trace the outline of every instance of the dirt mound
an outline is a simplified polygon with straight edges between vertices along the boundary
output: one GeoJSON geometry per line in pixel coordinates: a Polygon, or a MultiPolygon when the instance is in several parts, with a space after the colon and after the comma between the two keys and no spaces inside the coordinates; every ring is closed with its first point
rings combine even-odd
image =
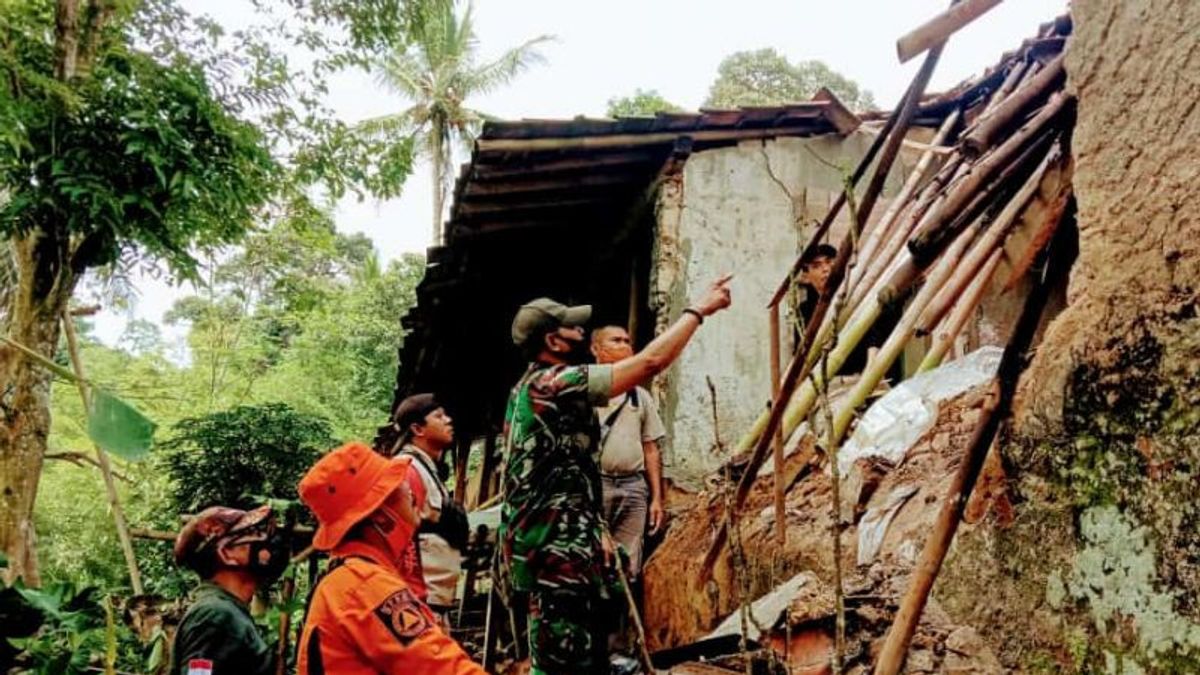
{"type": "MultiPolygon", "coordinates": [[[[832,530],[832,485],[825,463],[805,469],[801,464],[809,454],[802,451],[791,454],[785,474],[801,473],[786,497],[787,543],[781,548],[775,539],[771,476],[756,481],[741,517],[740,538],[747,563],[735,578],[729,545],[716,561],[710,582],[698,588],[702,562],[724,518],[724,500],[720,488],[698,495],[694,507],[674,521],[665,540],[648,562],[645,572],[645,620],[651,650],[680,646],[697,640],[738,607],[745,588],[746,602],[761,596],[799,572],[809,572],[827,586],[833,577],[832,530]]],[[[858,522],[844,526],[842,571],[848,580],[859,576],[857,593],[875,599],[867,613],[877,620],[863,623],[862,651],[886,628],[907,574],[914,562],[977,421],[984,394],[982,386],[941,404],[935,425],[916,442],[900,467],[884,472],[856,510],[853,497],[845,499],[842,511],[844,521],[855,521],[865,513],[895,507],[882,538],[878,556],[862,567],[858,567],[858,522]],[[897,508],[894,496],[897,492],[910,493],[897,508]]],[[[855,477],[848,476],[845,485],[855,484],[855,477]]]]}

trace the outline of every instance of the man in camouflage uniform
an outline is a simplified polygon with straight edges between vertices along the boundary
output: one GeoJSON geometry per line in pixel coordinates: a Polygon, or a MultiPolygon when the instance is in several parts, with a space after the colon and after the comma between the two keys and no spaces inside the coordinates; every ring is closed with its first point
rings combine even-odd
{"type": "Polygon", "coordinates": [[[530,655],[534,675],[606,673],[608,669],[606,654],[608,627],[601,618],[608,593],[605,587],[605,568],[612,559],[613,545],[603,528],[601,485],[597,462],[599,427],[593,407],[602,405],[665,369],[674,361],[706,316],[730,305],[729,276],[712,284],[705,296],[641,352],[614,364],[583,365],[587,352],[583,327],[591,317],[590,306],[569,307],[543,297],[520,307],[512,325],[512,339],[532,363],[511,391],[505,418],[504,500],[499,533],[500,555],[498,575],[502,592],[510,603],[519,595],[528,597],[530,655]]]}

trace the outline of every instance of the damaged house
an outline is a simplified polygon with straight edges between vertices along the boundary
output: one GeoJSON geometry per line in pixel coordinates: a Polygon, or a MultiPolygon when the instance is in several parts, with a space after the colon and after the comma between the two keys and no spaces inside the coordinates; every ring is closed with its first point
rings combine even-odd
{"type": "MultiPolygon", "coordinates": [[[[1105,144],[1103,128],[1126,115],[1093,78],[1131,67],[1144,83],[1170,63],[1180,82],[1154,89],[1164,103],[1150,110],[1122,79],[1124,97],[1156,121],[1180,118],[1179,138],[1200,141],[1195,109],[1200,57],[1171,48],[1200,26],[1200,8],[1159,0],[1153,12],[1082,1],[979,76],[939,95],[923,92],[940,53],[937,41],[895,112],[855,116],[828,93],[788,106],[662,114],[650,118],[539,120],[487,123],[458,179],[444,246],[432,249],[416,307],[408,316],[396,396],[433,389],[452,407],[463,444],[456,467],[470,505],[495,499],[501,418],[507,393],[523,366],[508,336],[516,307],[538,296],[594,305],[596,322],[626,325],[642,345],[671,321],[702,286],[723,272],[734,272],[734,307],[703,328],[675,366],[652,384],[670,432],[665,454],[674,520],[645,567],[645,629],[656,666],[684,673],[745,672],[747,659],[819,674],[834,660],[852,672],[1180,672],[1200,663],[1194,524],[1200,519],[1189,506],[1167,518],[1161,506],[1196,474],[1170,480],[1162,476],[1194,465],[1193,369],[1181,365],[1200,352],[1194,340],[1198,227],[1131,188],[1138,155],[1128,148],[1161,140],[1154,124],[1138,120],[1121,144],[1105,144]],[[818,241],[840,247],[833,294],[799,317],[798,258],[818,241]],[[1143,208],[1162,245],[1151,253],[1122,225],[1133,216],[1115,194],[1143,208]],[[1125,255],[1145,268],[1121,272],[1122,288],[1099,279],[1125,255]],[[852,350],[873,346],[862,372],[838,372],[852,350]],[[1134,326],[1117,337],[1105,310],[1134,326]],[[1124,49],[1121,65],[1099,54],[1124,49]],[[1154,48],[1132,35],[1155,35],[1154,48]]],[[[1177,204],[1196,199],[1177,190],[1198,176],[1195,159],[1171,151],[1179,165],[1144,189],[1177,204]]]]}

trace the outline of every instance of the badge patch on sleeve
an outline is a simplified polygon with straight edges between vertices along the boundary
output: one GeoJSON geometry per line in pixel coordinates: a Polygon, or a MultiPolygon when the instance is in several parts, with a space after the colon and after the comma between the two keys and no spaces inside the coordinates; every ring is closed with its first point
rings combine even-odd
{"type": "Polygon", "coordinates": [[[375,611],[377,616],[405,647],[414,639],[420,636],[429,630],[432,624],[424,612],[420,602],[410,590],[402,589],[388,597],[375,611]]]}
{"type": "Polygon", "coordinates": [[[213,675],[213,661],[205,659],[190,659],[187,664],[186,675],[213,675]]]}

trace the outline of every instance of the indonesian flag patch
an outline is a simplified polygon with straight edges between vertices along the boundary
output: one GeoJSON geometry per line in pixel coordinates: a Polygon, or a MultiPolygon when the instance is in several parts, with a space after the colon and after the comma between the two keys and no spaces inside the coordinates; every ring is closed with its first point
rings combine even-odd
{"type": "Polygon", "coordinates": [[[213,661],[205,659],[190,659],[187,664],[186,675],[213,675],[213,661]]]}

